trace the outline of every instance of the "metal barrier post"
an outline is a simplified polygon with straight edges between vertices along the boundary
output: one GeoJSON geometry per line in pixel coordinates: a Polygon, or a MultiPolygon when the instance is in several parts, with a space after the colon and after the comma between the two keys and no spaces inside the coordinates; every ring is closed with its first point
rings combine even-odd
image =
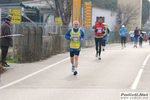
{"type": "MultiPolygon", "coordinates": [[[[14,59],[15,51],[15,36],[13,36],[13,55],[12,59],[14,59]]],[[[15,24],[13,24],[13,34],[15,34],[15,24]]]]}

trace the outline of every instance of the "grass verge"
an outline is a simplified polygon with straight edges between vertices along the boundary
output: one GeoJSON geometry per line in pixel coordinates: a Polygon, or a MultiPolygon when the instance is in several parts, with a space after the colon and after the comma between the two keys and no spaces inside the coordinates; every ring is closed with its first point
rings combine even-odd
{"type": "Polygon", "coordinates": [[[5,62],[10,63],[17,63],[17,58],[16,58],[12,60],[8,60],[5,62]]]}
{"type": "Polygon", "coordinates": [[[81,46],[82,49],[87,48],[86,46],[81,46]]]}

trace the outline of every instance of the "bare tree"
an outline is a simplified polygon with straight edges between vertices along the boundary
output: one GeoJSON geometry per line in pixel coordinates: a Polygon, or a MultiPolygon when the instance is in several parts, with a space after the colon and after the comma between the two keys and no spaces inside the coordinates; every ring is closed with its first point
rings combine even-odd
{"type": "Polygon", "coordinates": [[[69,0],[51,0],[49,1],[54,2],[54,5],[53,5],[48,1],[50,0],[46,0],[46,1],[49,5],[52,11],[54,12],[56,18],[57,17],[61,17],[63,25],[68,25],[69,22],[70,22],[71,16],[71,11],[72,5],[71,7],[72,3],[72,0],[71,1],[69,0]],[[69,18],[68,18],[68,14],[69,14],[69,18]],[[69,20],[68,22],[67,19],[69,20]],[[69,12],[68,11],[69,9],[69,12]]]}
{"type": "Polygon", "coordinates": [[[120,4],[122,5],[118,5],[116,17],[116,22],[114,26],[115,38],[114,40],[118,41],[119,37],[120,37],[119,34],[118,35],[120,29],[122,25],[124,25],[129,28],[129,27],[133,27],[136,23],[136,21],[140,13],[139,7],[135,6],[131,6],[131,4],[126,4],[128,5],[120,4]]]}
{"type": "Polygon", "coordinates": [[[118,5],[117,11],[117,15],[116,20],[117,23],[120,27],[121,29],[121,25],[126,25],[124,26],[132,27],[135,23],[136,19],[137,20],[139,13],[140,15],[139,7],[135,6],[131,6],[131,4],[124,5],[122,4],[123,5],[118,5]]]}

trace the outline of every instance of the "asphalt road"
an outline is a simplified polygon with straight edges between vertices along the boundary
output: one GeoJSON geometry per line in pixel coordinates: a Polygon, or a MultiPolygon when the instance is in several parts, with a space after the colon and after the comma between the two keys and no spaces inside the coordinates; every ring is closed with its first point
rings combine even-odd
{"type": "MultiPolygon", "coordinates": [[[[121,99],[120,93],[125,93],[125,92],[129,93],[134,92],[142,93],[147,92],[145,93],[150,93],[150,46],[145,41],[142,48],[133,48],[133,45],[127,44],[126,48],[122,50],[120,44],[110,44],[106,46],[106,51],[102,52],[102,60],[95,59],[95,48],[82,49],[79,59],[78,73],[75,77],[71,71],[71,65],[69,57],[69,53],[59,54],[52,57],[44,61],[26,64],[10,64],[12,68],[8,68],[7,72],[1,75],[0,92],[0,100],[128,100],[126,99],[121,99]]],[[[128,99],[131,100],[150,100],[150,96],[148,99],[128,99]]]]}

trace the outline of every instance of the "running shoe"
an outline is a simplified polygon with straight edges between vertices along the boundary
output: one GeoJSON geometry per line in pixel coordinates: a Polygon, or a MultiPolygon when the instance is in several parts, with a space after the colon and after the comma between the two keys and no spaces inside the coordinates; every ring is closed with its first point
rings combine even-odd
{"type": "Polygon", "coordinates": [[[5,67],[9,67],[11,66],[6,63],[5,63],[1,65],[5,67]]]}
{"type": "Polygon", "coordinates": [[[102,50],[105,51],[105,49],[102,50]]]}
{"type": "Polygon", "coordinates": [[[101,60],[101,57],[99,55],[98,59],[101,60]]]}
{"type": "Polygon", "coordinates": [[[78,74],[76,70],[74,73],[74,75],[77,75],[78,74]]]}

